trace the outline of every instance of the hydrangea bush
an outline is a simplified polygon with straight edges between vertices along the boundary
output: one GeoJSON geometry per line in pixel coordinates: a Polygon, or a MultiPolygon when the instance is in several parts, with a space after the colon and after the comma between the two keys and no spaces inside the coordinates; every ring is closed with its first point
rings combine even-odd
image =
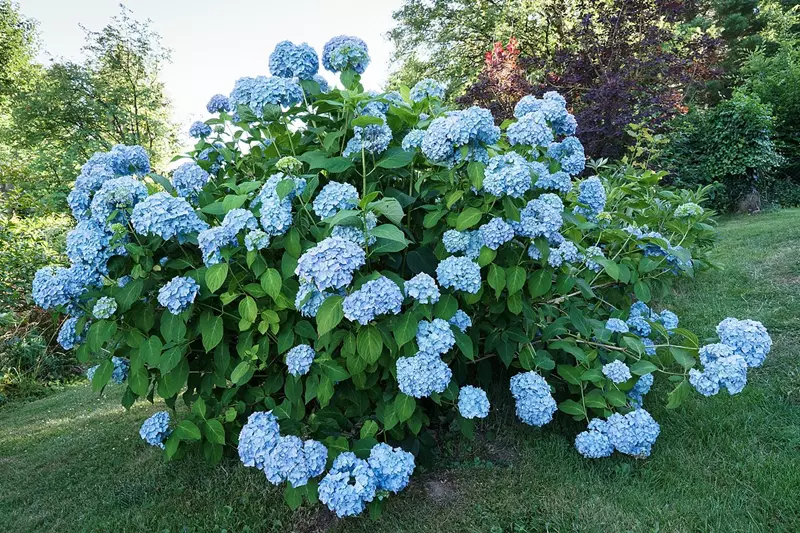
{"type": "Polygon", "coordinates": [[[680,208],[669,198],[656,197],[658,177],[585,177],[585,156],[564,99],[555,93],[521,99],[513,120],[498,127],[486,109],[450,110],[443,106],[444,87],[432,80],[382,95],[363,91],[359,77],[370,62],[365,42],[343,35],[325,45],[320,63],[340,75],[341,87],[331,89],[318,74],[320,59],[309,45],[281,42],[269,59],[270,76],[239,79],[228,96],[214,95],[206,106],[216,117],[192,128],[199,141],[168,179],[152,172],[142,148],[121,146],[92,157],[83,168],[69,201],[78,225],[67,247],[72,266],[41,269],[32,290],[38,305],[67,314],[59,340],[82,360],[96,362],[90,373],[94,390],[127,380],[122,404],[161,396],[172,409],[180,399],[191,410],[175,423],[165,411],[144,423],[140,436],[173,459],[196,447],[213,463],[235,447],[244,466],[261,470],[270,484],[286,483],[285,499],[292,507],[319,500],[341,516],[380,511],[381,501],[408,485],[419,454],[434,446],[432,431],[453,424],[469,436],[499,398],[488,396],[489,384],[501,384],[522,423],[539,427],[562,415],[588,424],[575,442],[578,453],[594,458],[618,452],[647,457],[661,428],[642,406],[656,375],[672,382],[668,407],[678,406],[694,387],[703,395],[741,391],[748,367],[760,365],[770,348],[769,335],[759,323],[728,318],[719,327],[720,343],[704,346],[669,310],[652,310],[648,303],[675,279],[707,266],[702,254],[710,227],[699,197],[685,198],[680,208]]]}

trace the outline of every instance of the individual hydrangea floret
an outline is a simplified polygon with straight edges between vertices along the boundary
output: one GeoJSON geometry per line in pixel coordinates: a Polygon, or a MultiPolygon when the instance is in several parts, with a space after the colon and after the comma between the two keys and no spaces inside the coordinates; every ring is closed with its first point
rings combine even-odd
{"type": "Polygon", "coordinates": [[[410,280],[406,282],[404,287],[406,296],[413,298],[423,304],[432,304],[437,302],[440,297],[440,292],[434,279],[428,274],[423,272],[416,275],[410,280]]]}
{"type": "Polygon", "coordinates": [[[500,246],[513,239],[514,235],[514,231],[513,227],[501,218],[495,217],[489,222],[483,225],[478,229],[482,244],[492,250],[497,250],[500,246]]]}
{"type": "Polygon", "coordinates": [[[300,376],[308,373],[316,356],[316,353],[312,347],[306,344],[301,344],[294,347],[287,352],[286,359],[286,363],[288,368],[288,372],[294,376],[300,376]]]}
{"type": "Polygon", "coordinates": [[[401,143],[402,149],[406,151],[413,151],[413,150],[421,147],[425,134],[425,130],[416,129],[412,129],[403,139],[401,143]]]}
{"type": "Polygon", "coordinates": [[[57,340],[63,349],[70,350],[80,344],[84,341],[84,335],[77,332],[77,323],[80,319],[77,317],[70,317],[64,321],[58,333],[57,340]]]}
{"type": "Polygon", "coordinates": [[[547,123],[546,119],[543,113],[539,112],[533,112],[524,115],[515,122],[510,125],[507,130],[507,137],[511,145],[540,146],[547,146],[554,140],[553,131],[547,123]]]}
{"type": "Polygon", "coordinates": [[[629,367],[623,362],[619,360],[616,360],[602,366],[602,373],[614,383],[618,384],[623,383],[632,378],[632,376],[629,367]]]}
{"type": "Polygon", "coordinates": [[[505,154],[497,155],[491,158],[485,170],[485,177],[482,185],[486,191],[496,196],[508,195],[517,198],[521,197],[530,189],[532,184],[531,169],[530,165],[524,157],[514,152],[510,152],[505,154]]]}
{"type": "Polygon", "coordinates": [[[269,57],[269,70],[272,75],[287,78],[297,78],[305,80],[312,79],[317,73],[319,69],[319,60],[316,51],[306,43],[297,45],[287,40],[277,44],[275,49],[269,57]]]}
{"type": "Polygon", "coordinates": [[[439,263],[436,270],[437,276],[437,280],[440,286],[475,294],[480,291],[482,281],[480,271],[480,266],[466,257],[448,257],[439,263]]]}
{"type": "Polygon", "coordinates": [[[371,502],[375,496],[378,486],[376,476],[368,462],[357,458],[353,452],[344,452],[335,459],[330,470],[320,482],[318,488],[319,500],[339,517],[354,516],[359,514],[365,509],[365,504],[371,502]]]}
{"type": "Polygon", "coordinates": [[[387,277],[382,276],[376,279],[364,283],[359,290],[355,291],[344,299],[342,307],[344,316],[349,320],[365,325],[378,316],[385,314],[399,314],[401,310],[403,295],[398,285],[387,277]]]}
{"type": "Polygon", "coordinates": [[[363,74],[370,61],[367,44],[364,41],[356,37],[342,35],[331,38],[324,46],[322,56],[322,64],[328,70],[335,73],[350,69],[354,70],[357,74],[363,74]]]}
{"type": "Polygon", "coordinates": [[[160,305],[164,306],[174,315],[178,315],[190,305],[193,303],[200,289],[199,285],[194,279],[187,277],[175,277],[166,284],[159,290],[157,299],[160,305]]]}
{"type": "Polygon", "coordinates": [[[429,397],[433,392],[440,393],[446,389],[452,377],[452,371],[438,355],[419,351],[414,357],[401,357],[396,361],[397,380],[400,391],[409,396],[420,398],[429,397]]]}
{"type": "Polygon", "coordinates": [[[761,322],[747,319],[741,320],[730,317],[724,320],[717,326],[716,330],[721,342],[733,348],[735,354],[741,355],[750,367],[760,367],[771,349],[772,340],[766,329],[761,322]]]}
{"type": "Polygon", "coordinates": [[[466,251],[470,241],[470,234],[452,229],[446,231],[443,235],[442,242],[447,252],[452,254],[466,251]]]}
{"type": "Polygon", "coordinates": [[[448,323],[457,327],[462,333],[466,332],[468,328],[472,326],[472,320],[464,311],[459,309],[448,321],[448,323]]]}
{"type": "Polygon", "coordinates": [[[352,209],[358,206],[359,195],[355,187],[348,183],[343,183],[332,181],[324,186],[312,203],[312,207],[316,215],[322,219],[330,217],[336,214],[339,210],[346,209],[352,209]]]}
{"type": "Polygon", "coordinates": [[[419,349],[422,352],[433,354],[443,354],[450,350],[455,344],[455,336],[449,324],[443,319],[436,318],[432,321],[423,320],[418,323],[416,338],[419,349]]]}
{"type": "Polygon", "coordinates": [[[618,318],[611,318],[606,321],[605,329],[606,329],[612,332],[621,333],[629,333],[629,328],[625,321],[618,318]]]}
{"type": "Polygon", "coordinates": [[[117,309],[117,302],[113,297],[106,296],[99,298],[93,307],[92,314],[96,319],[107,319],[114,315],[117,309]]]}
{"type": "Polygon", "coordinates": [[[162,411],[153,415],[144,422],[141,427],[139,433],[141,438],[150,445],[165,449],[164,442],[171,433],[169,428],[170,416],[167,411],[162,411]]]}
{"type": "Polygon", "coordinates": [[[398,447],[394,448],[385,443],[381,443],[374,446],[371,450],[368,462],[376,478],[378,489],[398,493],[407,486],[415,467],[414,455],[398,447]]]}
{"type": "Polygon", "coordinates": [[[180,196],[192,200],[196,198],[198,194],[210,179],[209,173],[204,170],[195,162],[187,162],[178,167],[173,173],[172,182],[176,192],[180,196]]]}
{"type": "Polygon", "coordinates": [[[444,99],[445,89],[444,85],[434,79],[426,78],[416,83],[410,92],[410,97],[413,102],[420,102],[426,99],[426,98],[442,100],[444,99]]]}
{"type": "Polygon", "coordinates": [[[584,205],[575,206],[575,213],[583,215],[590,220],[595,220],[597,216],[604,210],[606,202],[606,191],[599,177],[594,176],[580,182],[578,202],[584,205]]]}
{"type": "Polygon", "coordinates": [[[136,205],[131,218],[131,222],[135,231],[142,235],[155,234],[166,240],[177,237],[181,243],[188,234],[199,232],[208,227],[206,223],[200,220],[191,206],[184,198],[174,197],[164,191],[150,196],[136,205]]]}
{"type": "Polygon", "coordinates": [[[352,283],[353,273],[365,264],[366,256],[365,252],[361,247],[349,240],[336,237],[329,237],[304,253],[299,259],[295,272],[302,282],[313,283],[320,292],[330,288],[341,289],[346,287],[352,283]]]}
{"type": "Polygon", "coordinates": [[[474,386],[466,385],[460,389],[457,406],[461,416],[468,419],[479,418],[484,418],[488,416],[490,405],[486,392],[482,389],[474,386]]]}
{"type": "Polygon", "coordinates": [[[693,202],[689,202],[680,205],[676,208],[674,212],[674,216],[678,218],[694,217],[698,217],[704,213],[704,209],[699,205],[693,202]]]}
{"type": "Polygon", "coordinates": [[[516,414],[524,423],[535,426],[542,426],[550,422],[557,408],[555,400],[552,396],[549,386],[543,377],[532,371],[514,375],[510,381],[510,390],[516,402],[516,414]]]}
{"type": "Polygon", "coordinates": [[[551,143],[547,151],[547,156],[559,162],[561,169],[571,175],[576,175],[583,171],[585,167],[585,155],[583,146],[576,137],[568,137],[559,143],[551,143]]]}
{"type": "Polygon", "coordinates": [[[212,129],[209,125],[202,121],[196,121],[191,124],[189,131],[189,135],[195,138],[204,138],[212,133],[212,129]]]}
{"type": "Polygon", "coordinates": [[[231,103],[228,97],[221,94],[217,94],[212,96],[208,102],[206,108],[209,113],[228,112],[232,111],[231,103]]]}
{"type": "Polygon", "coordinates": [[[238,452],[241,462],[247,467],[253,467],[263,470],[270,453],[280,436],[277,418],[270,412],[253,412],[248,418],[247,422],[240,431],[238,443],[238,452]]]}

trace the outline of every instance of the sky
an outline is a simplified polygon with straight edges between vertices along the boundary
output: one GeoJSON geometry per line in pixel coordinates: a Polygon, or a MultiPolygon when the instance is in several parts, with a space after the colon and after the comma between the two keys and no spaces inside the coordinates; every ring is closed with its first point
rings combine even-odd
{"type": "MultiPolygon", "coordinates": [[[[151,19],[153,28],[162,36],[164,46],[172,50],[172,62],[164,67],[161,77],[173,105],[173,118],[187,129],[192,120],[208,118],[205,107],[210,96],[217,93],[229,94],[236,79],[245,76],[268,75],[268,58],[278,41],[290,40],[296,43],[307,42],[320,53],[326,41],[336,35],[356,35],[367,42],[372,60],[361,80],[366,89],[380,89],[386,80],[392,47],[384,35],[393,25],[391,14],[401,4],[400,0],[170,0],[126,0],[125,4],[137,20],[151,19]]],[[[22,14],[38,21],[42,47],[39,60],[46,65],[54,58],[79,59],[85,38],[79,23],[92,30],[100,30],[119,10],[119,0],[19,0],[22,14]]],[[[321,68],[321,72],[331,82],[337,78],[321,68]]]]}

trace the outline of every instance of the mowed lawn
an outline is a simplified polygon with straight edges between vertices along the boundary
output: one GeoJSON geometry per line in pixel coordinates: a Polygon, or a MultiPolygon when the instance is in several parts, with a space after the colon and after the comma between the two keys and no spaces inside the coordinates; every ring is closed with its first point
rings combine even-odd
{"type": "Polygon", "coordinates": [[[103,398],[92,393],[88,386],[78,386],[39,401],[0,408],[0,532],[131,531],[153,532],[260,531],[398,532],[697,531],[800,531],[800,234],[800,209],[756,215],[723,221],[715,257],[722,270],[703,273],[695,280],[681,283],[663,303],[678,313],[683,324],[704,337],[713,337],[716,323],[728,316],[760,320],[768,327],[775,344],[763,368],[750,370],[748,387],[740,395],[703,398],[695,394],[677,410],[665,410],[667,387],[656,387],[645,403],[663,429],[650,459],[640,460],[618,455],[599,461],[582,460],[571,443],[578,426],[567,420],[538,429],[516,423],[508,409],[494,410],[474,444],[455,437],[442,440],[441,460],[433,468],[416,473],[408,490],[390,499],[379,522],[361,518],[338,520],[321,506],[290,512],[283,503],[281,489],[269,486],[261,473],[243,467],[233,458],[216,467],[207,466],[200,457],[189,457],[180,462],[164,463],[158,450],[147,447],[137,436],[142,420],[164,406],[139,403],[128,413],[117,403],[122,387],[111,387],[103,398]]]}

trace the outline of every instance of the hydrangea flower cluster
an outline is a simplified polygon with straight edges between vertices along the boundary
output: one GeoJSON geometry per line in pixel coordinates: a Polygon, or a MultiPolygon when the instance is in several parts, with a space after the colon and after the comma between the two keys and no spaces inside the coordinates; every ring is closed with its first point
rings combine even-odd
{"type": "Polygon", "coordinates": [[[606,364],[602,368],[602,373],[614,383],[618,384],[623,383],[632,378],[630,370],[624,362],[619,360],[606,364]]]}
{"type": "Polygon", "coordinates": [[[171,433],[169,426],[170,420],[170,414],[166,411],[162,411],[153,415],[144,422],[141,427],[139,433],[141,438],[150,445],[163,449],[165,448],[164,441],[168,438],[171,433]]]}
{"type": "Polygon", "coordinates": [[[316,317],[318,310],[326,298],[334,293],[327,291],[321,292],[317,290],[313,283],[302,283],[298,290],[295,301],[295,308],[305,317],[316,317]]]}
{"type": "Polygon", "coordinates": [[[472,320],[464,311],[459,309],[448,321],[448,323],[455,326],[464,334],[472,325],[472,320]]]}
{"type": "Polygon", "coordinates": [[[445,320],[436,318],[432,321],[419,321],[416,338],[419,349],[422,352],[433,354],[443,354],[450,350],[455,344],[456,340],[452,330],[449,324],[445,320]]]}
{"type": "Polygon", "coordinates": [[[164,191],[149,196],[135,206],[131,219],[131,223],[135,231],[144,236],[153,234],[167,240],[177,237],[179,242],[183,242],[188,235],[204,230],[209,226],[199,218],[193,208],[184,198],[174,197],[164,191]]]}
{"type": "Polygon", "coordinates": [[[552,242],[558,241],[561,237],[559,232],[563,224],[563,203],[559,197],[551,193],[546,193],[527,203],[520,213],[520,221],[511,223],[517,235],[533,239],[539,237],[543,237],[552,242]]]}
{"type": "Polygon", "coordinates": [[[488,110],[474,106],[465,110],[448,112],[445,116],[434,119],[427,128],[421,146],[422,153],[432,162],[450,166],[461,160],[460,147],[465,146],[469,148],[468,160],[488,161],[488,156],[482,144],[494,144],[500,138],[500,130],[494,123],[493,117],[488,110]]]}
{"type": "Polygon", "coordinates": [[[377,482],[378,490],[386,490],[395,493],[399,493],[407,486],[415,466],[414,456],[398,447],[392,447],[384,442],[376,445],[371,449],[368,463],[374,474],[377,482]]]}
{"type": "Polygon", "coordinates": [[[287,352],[286,361],[289,373],[295,376],[300,376],[308,373],[316,356],[316,353],[312,347],[306,344],[301,344],[294,347],[287,352]]]}
{"type": "Polygon", "coordinates": [[[605,327],[609,331],[617,333],[629,333],[629,328],[626,322],[618,318],[611,318],[607,320],[605,327]]]}
{"type": "Polygon", "coordinates": [[[759,322],[751,320],[740,320],[729,317],[724,320],[717,326],[716,330],[721,342],[733,348],[735,354],[742,356],[750,367],[758,367],[762,365],[772,346],[772,341],[765,327],[759,322]]]}
{"type": "Polygon", "coordinates": [[[318,476],[323,473],[327,458],[327,449],[322,443],[312,440],[303,440],[295,436],[280,436],[274,443],[264,463],[263,471],[268,481],[275,485],[287,480],[292,487],[305,486],[310,478],[318,476]]]}
{"type": "Polygon", "coordinates": [[[329,237],[307,251],[300,257],[295,273],[302,282],[313,283],[320,292],[330,288],[341,289],[351,284],[353,279],[353,273],[366,263],[366,255],[363,249],[352,241],[338,237],[329,237]]]}
{"type": "Polygon", "coordinates": [[[552,173],[546,165],[537,161],[530,162],[531,171],[534,176],[534,184],[536,188],[547,190],[554,190],[563,194],[569,193],[572,189],[573,185],[571,176],[565,172],[559,171],[552,173]]]}
{"type": "Polygon", "coordinates": [[[676,208],[674,212],[674,216],[680,218],[695,217],[699,217],[704,213],[704,209],[699,205],[693,202],[689,202],[680,205],[676,208]]]}
{"type": "Polygon", "coordinates": [[[211,176],[195,162],[187,162],[178,167],[173,173],[172,182],[175,189],[178,195],[191,201],[196,199],[197,195],[208,182],[211,176]]]}
{"type": "Polygon", "coordinates": [[[217,94],[212,96],[208,102],[206,107],[208,112],[211,113],[229,112],[232,110],[231,103],[227,96],[221,94],[217,94]]]}
{"type": "Polygon", "coordinates": [[[631,404],[634,408],[641,408],[643,403],[643,398],[650,390],[654,382],[654,377],[652,373],[643,375],[639,378],[632,389],[628,393],[628,397],[631,404]]]}
{"type": "Polygon", "coordinates": [[[599,273],[603,268],[603,266],[597,262],[592,259],[595,258],[605,258],[604,254],[602,249],[596,246],[591,246],[585,249],[584,259],[586,268],[594,272],[599,273]]]}
{"type": "Polygon", "coordinates": [[[77,328],[78,317],[70,317],[63,322],[58,334],[57,339],[60,346],[66,350],[69,350],[80,344],[84,341],[85,327],[83,332],[78,333],[77,328]]]}
{"type": "Polygon", "coordinates": [[[558,247],[551,248],[548,258],[548,264],[555,268],[562,266],[564,264],[571,264],[580,262],[582,260],[582,256],[578,250],[577,246],[571,241],[564,240],[558,247]]]}
{"type": "Polygon", "coordinates": [[[508,195],[517,198],[521,197],[530,189],[532,184],[531,169],[530,165],[524,157],[514,152],[492,157],[485,170],[485,177],[482,185],[486,191],[496,196],[508,195]]]}
{"type": "Polygon", "coordinates": [[[410,92],[410,97],[413,102],[420,102],[426,99],[433,99],[444,100],[445,88],[440,82],[429,78],[425,78],[416,83],[410,92]]]}
{"type": "Polygon", "coordinates": [[[412,151],[417,148],[420,148],[424,139],[425,135],[425,131],[418,129],[412,129],[403,139],[401,145],[402,149],[406,151],[412,151]]]}
{"type": "Polygon", "coordinates": [[[357,74],[363,74],[370,61],[367,44],[364,41],[356,37],[342,35],[330,39],[324,46],[322,56],[322,64],[328,70],[335,73],[350,69],[354,70],[357,74]]]}
{"type": "Polygon", "coordinates": [[[289,107],[302,101],[303,93],[299,84],[290,78],[258,76],[254,77],[244,77],[237,80],[230,95],[230,99],[233,104],[247,106],[258,118],[263,115],[265,105],[278,105],[289,107]]]}
{"type": "Polygon", "coordinates": [[[114,315],[117,310],[117,301],[112,297],[106,296],[99,298],[93,307],[92,314],[96,319],[107,319],[114,315]]]}
{"type": "Polygon", "coordinates": [[[367,461],[359,459],[351,452],[344,452],[335,459],[330,470],[320,482],[318,490],[320,501],[340,517],[359,515],[365,509],[365,504],[371,502],[374,498],[378,489],[378,483],[374,472],[367,461]]]}
{"type": "Polygon", "coordinates": [[[438,355],[421,351],[412,357],[401,357],[396,361],[397,379],[399,388],[404,394],[417,398],[429,397],[433,392],[440,393],[446,389],[452,377],[452,370],[441,359],[438,355]]]}
{"type": "Polygon", "coordinates": [[[319,69],[319,60],[316,51],[306,43],[297,45],[287,40],[277,44],[275,49],[269,57],[269,70],[272,75],[285,78],[297,78],[305,80],[313,79],[319,69]]]}
{"type": "Polygon", "coordinates": [[[366,282],[357,290],[353,292],[345,298],[342,306],[344,315],[349,321],[356,321],[364,326],[378,316],[386,314],[399,314],[401,310],[403,295],[397,284],[386,277],[382,276],[376,279],[366,282]]]}
{"type": "Polygon", "coordinates": [[[258,222],[253,214],[245,209],[238,208],[230,211],[226,214],[221,225],[205,229],[197,234],[198,246],[202,252],[204,264],[210,266],[219,263],[222,259],[220,251],[224,246],[238,245],[238,234],[245,229],[252,231],[258,230],[258,222]]]}
{"type": "Polygon", "coordinates": [[[460,389],[458,400],[458,409],[461,416],[468,419],[479,418],[484,418],[488,416],[490,405],[486,392],[482,389],[477,387],[467,385],[460,389]]]}
{"type": "Polygon", "coordinates": [[[95,194],[90,205],[92,218],[100,224],[125,223],[128,218],[127,212],[147,197],[147,189],[145,185],[133,177],[126,176],[105,181],[95,194]]]}
{"type": "Polygon", "coordinates": [[[510,381],[510,389],[516,403],[516,414],[524,423],[535,426],[542,426],[550,422],[557,408],[556,402],[551,393],[550,387],[542,376],[532,371],[514,375],[510,381]]]}
{"type": "Polygon", "coordinates": [[[436,271],[438,284],[443,287],[475,294],[479,292],[481,284],[481,277],[479,265],[468,258],[451,256],[441,261],[437,267],[436,271]]]}
{"type": "Polygon", "coordinates": [[[331,181],[324,186],[312,203],[312,207],[316,215],[322,219],[330,217],[336,214],[339,210],[346,209],[352,209],[358,206],[359,195],[354,186],[348,183],[343,183],[331,181]]]}
{"type": "Polygon", "coordinates": [[[429,275],[423,272],[415,276],[406,282],[404,286],[406,296],[410,297],[418,301],[422,304],[432,304],[437,302],[440,297],[440,291],[434,279],[429,275]]]}
{"type": "Polygon", "coordinates": [[[606,201],[606,191],[601,181],[596,175],[581,182],[579,187],[580,191],[578,198],[578,202],[584,205],[580,205],[575,208],[575,213],[580,214],[591,220],[595,220],[598,214],[602,212],[605,207],[606,201]]]}
{"type": "Polygon", "coordinates": [[[196,121],[191,124],[189,129],[189,133],[191,137],[198,138],[204,138],[212,133],[212,128],[204,122],[200,121],[196,121]]]}
{"type": "Polygon", "coordinates": [[[576,137],[568,137],[559,143],[553,143],[548,147],[547,156],[559,162],[561,169],[571,175],[576,175],[583,171],[585,167],[585,155],[583,146],[576,137]]]}
{"type": "Polygon", "coordinates": [[[543,146],[548,146],[554,139],[553,131],[548,124],[544,114],[539,111],[523,114],[516,122],[508,126],[507,135],[510,145],[543,146]]]}
{"type": "Polygon", "coordinates": [[[492,250],[497,250],[500,246],[513,239],[515,234],[513,227],[501,218],[496,217],[487,223],[481,226],[478,231],[482,244],[492,250]]]}
{"type": "Polygon", "coordinates": [[[625,415],[614,413],[607,420],[593,419],[589,424],[587,431],[581,433],[576,437],[575,446],[580,454],[588,458],[598,458],[610,456],[615,449],[621,453],[638,457],[648,457],[655,442],[660,432],[660,426],[645,409],[637,409],[625,415]]]}
{"type": "Polygon", "coordinates": [[[364,152],[377,155],[385,151],[392,140],[392,131],[386,123],[368,125],[363,127],[359,126],[354,127],[354,135],[348,142],[342,154],[346,158],[356,154],[361,155],[363,149],[364,152]]]}
{"type": "Polygon", "coordinates": [[[176,277],[160,288],[158,294],[158,303],[168,309],[168,311],[174,315],[178,315],[193,303],[200,289],[199,285],[194,279],[187,277],[176,277]]]}
{"type": "Polygon", "coordinates": [[[559,93],[552,91],[545,93],[541,99],[538,99],[532,95],[524,96],[516,105],[514,111],[514,115],[517,119],[522,120],[529,114],[537,113],[541,113],[546,121],[549,123],[555,133],[559,135],[572,135],[576,132],[577,126],[577,122],[574,117],[566,110],[566,101],[559,93]]]}

